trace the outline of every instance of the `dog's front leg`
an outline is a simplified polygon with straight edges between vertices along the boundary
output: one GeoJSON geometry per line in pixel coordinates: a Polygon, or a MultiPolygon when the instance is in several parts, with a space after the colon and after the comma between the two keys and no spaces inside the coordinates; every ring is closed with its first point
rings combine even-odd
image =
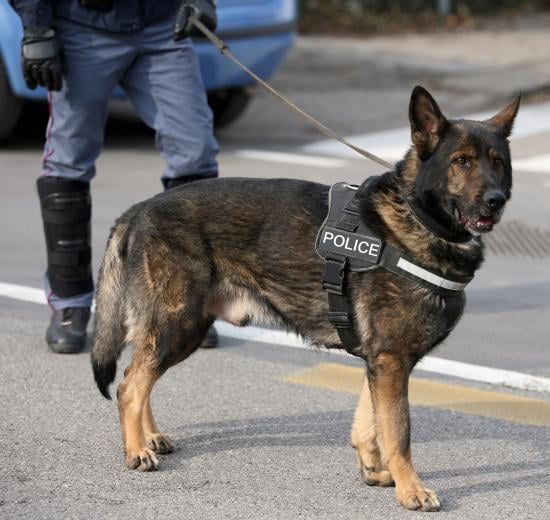
{"type": "Polygon", "coordinates": [[[376,429],[378,440],[382,453],[382,460],[389,470],[396,484],[396,496],[401,505],[409,509],[427,511],[434,511],[440,509],[440,503],[436,493],[424,487],[412,465],[410,441],[410,422],[408,394],[409,365],[403,355],[385,352],[377,355],[369,360],[368,376],[369,384],[375,411],[376,429]]]}
{"type": "Polygon", "coordinates": [[[359,400],[355,413],[351,436],[351,442],[356,451],[357,459],[362,478],[367,485],[376,486],[393,486],[394,482],[389,471],[384,466],[382,460],[377,438],[375,412],[371,396],[367,373],[365,376],[359,400]]]}

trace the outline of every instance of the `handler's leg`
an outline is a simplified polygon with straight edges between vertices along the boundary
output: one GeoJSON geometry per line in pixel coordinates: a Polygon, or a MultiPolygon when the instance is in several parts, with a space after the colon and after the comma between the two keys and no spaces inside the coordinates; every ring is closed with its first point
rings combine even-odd
{"type": "Polygon", "coordinates": [[[48,301],[54,312],[46,336],[47,343],[53,351],[61,353],[79,352],[85,345],[86,329],[93,297],[93,281],[91,271],[91,233],[90,228],[91,204],[89,182],[95,174],[95,162],[102,148],[104,128],[107,114],[107,103],[112,90],[133,58],[133,51],[116,36],[63,20],[57,20],[57,32],[61,47],[64,70],[64,83],[62,91],[50,93],[50,117],[47,129],[41,176],[37,182],[42,211],[48,256],[48,267],[45,283],[48,301]]]}
{"type": "Polygon", "coordinates": [[[391,474],[384,468],[378,443],[377,436],[375,412],[371,397],[367,374],[365,374],[362,388],[355,414],[351,437],[352,446],[355,448],[359,467],[363,480],[369,485],[390,486],[394,484],[391,474]]]}
{"type": "Polygon", "coordinates": [[[376,427],[383,460],[395,481],[397,500],[405,507],[409,509],[419,509],[423,511],[439,510],[440,503],[435,492],[425,488],[417,475],[412,463],[410,441],[410,420],[408,398],[408,389],[409,369],[406,362],[399,354],[381,353],[375,359],[370,360],[369,371],[369,383],[376,414],[376,427]]]}
{"type": "Polygon", "coordinates": [[[171,22],[167,20],[147,27],[143,30],[139,42],[138,55],[130,68],[125,75],[121,83],[144,122],[156,130],[156,146],[167,165],[162,177],[165,188],[170,180],[177,179],[185,182],[217,176],[218,166],[216,158],[218,151],[218,146],[213,133],[213,119],[211,110],[208,105],[204,86],[201,78],[196,54],[189,39],[173,42],[171,36],[171,22]]]}

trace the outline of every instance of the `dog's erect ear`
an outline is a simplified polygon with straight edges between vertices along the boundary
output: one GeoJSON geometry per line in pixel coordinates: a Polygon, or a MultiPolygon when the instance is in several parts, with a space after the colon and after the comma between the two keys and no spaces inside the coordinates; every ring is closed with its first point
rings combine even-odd
{"type": "Polygon", "coordinates": [[[512,131],[513,126],[521,101],[521,94],[512,101],[500,112],[485,122],[495,127],[500,134],[505,137],[509,137],[512,131]]]}
{"type": "Polygon", "coordinates": [[[412,141],[416,148],[420,158],[425,159],[429,157],[435,148],[442,134],[448,126],[448,122],[441,112],[437,104],[429,92],[422,87],[416,86],[413,90],[411,97],[409,108],[409,116],[411,127],[411,133],[412,141]]]}

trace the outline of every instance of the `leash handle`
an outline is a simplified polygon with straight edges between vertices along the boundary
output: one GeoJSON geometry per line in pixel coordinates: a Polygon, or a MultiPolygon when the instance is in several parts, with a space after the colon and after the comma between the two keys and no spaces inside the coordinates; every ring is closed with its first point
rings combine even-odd
{"type": "Polygon", "coordinates": [[[364,157],[382,166],[391,170],[395,167],[392,164],[365,150],[349,142],[341,136],[308,114],[272,87],[266,82],[235,57],[228,45],[214,34],[200,21],[195,16],[191,16],[190,20],[204,35],[208,40],[216,46],[222,55],[224,55],[250,76],[269,92],[273,96],[288,108],[298,114],[325,135],[352,149],[364,157]]]}

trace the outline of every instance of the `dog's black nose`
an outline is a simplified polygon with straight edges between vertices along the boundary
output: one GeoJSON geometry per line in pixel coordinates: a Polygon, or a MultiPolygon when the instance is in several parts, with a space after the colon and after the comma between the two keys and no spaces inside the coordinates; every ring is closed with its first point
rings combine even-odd
{"type": "Polygon", "coordinates": [[[483,195],[483,200],[488,207],[492,210],[496,211],[502,208],[505,204],[506,200],[505,196],[503,192],[499,190],[489,190],[483,195]]]}

